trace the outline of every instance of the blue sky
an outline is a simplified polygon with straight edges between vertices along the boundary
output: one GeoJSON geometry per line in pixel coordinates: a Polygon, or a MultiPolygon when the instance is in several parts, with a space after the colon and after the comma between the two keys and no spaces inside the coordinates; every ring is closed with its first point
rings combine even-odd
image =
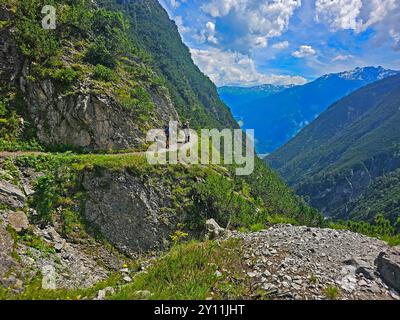
{"type": "Polygon", "coordinates": [[[400,0],[159,0],[177,25],[184,41],[191,50],[194,61],[217,85],[238,85],[247,86],[267,83],[280,84],[300,84],[314,79],[324,74],[349,70],[359,67],[373,65],[400,70],[400,0]]]}

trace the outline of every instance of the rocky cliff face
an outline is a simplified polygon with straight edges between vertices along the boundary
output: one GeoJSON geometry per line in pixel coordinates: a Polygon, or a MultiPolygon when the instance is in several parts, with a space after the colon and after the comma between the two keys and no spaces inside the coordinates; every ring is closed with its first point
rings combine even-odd
{"type": "Polygon", "coordinates": [[[184,217],[165,209],[172,207],[171,201],[172,191],[170,187],[164,185],[162,179],[158,179],[151,182],[146,179],[128,172],[111,172],[107,170],[92,172],[85,172],[83,179],[83,187],[87,195],[85,203],[84,213],[87,220],[94,227],[109,241],[117,248],[125,253],[134,254],[164,248],[169,239],[169,236],[177,230],[178,224],[184,222],[184,217]]]}
{"type": "MultiPolygon", "coordinates": [[[[148,179],[126,171],[114,171],[107,169],[84,170],[77,179],[82,184],[75,186],[84,196],[84,201],[76,204],[76,209],[82,216],[73,218],[69,233],[65,230],[68,212],[59,207],[54,214],[54,222],[50,224],[37,223],[39,214],[31,205],[34,185],[38,177],[43,175],[39,172],[33,173],[32,168],[25,168],[18,172],[18,178],[11,181],[0,179],[0,285],[16,294],[22,292],[27,284],[41,275],[43,288],[48,289],[64,288],[68,289],[88,288],[101,281],[107,279],[110,272],[118,272],[124,264],[133,262],[137,257],[166,248],[169,238],[178,228],[178,224],[185,218],[165,209],[171,205],[171,189],[160,179],[148,179]]],[[[0,176],[9,179],[5,172],[0,169],[0,176]]]]}
{"type": "MultiPolygon", "coordinates": [[[[144,87],[145,91],[149,93],[154,109],[150,118],[144,123],[140,120],[135,112],[125,107],[110,93],[105,92],[99,83],[94,84],[90,79],[81,79],[79,84],[71,90],[66,90],[66,85],[58,82],[48,77],[43,79],[37,75],[33,76],[36,64],[23,55],[17,44],[15,37],[16,29],[11,24],[0,31],[0,83],[3,88],[8,88],[23,99],[24,106],[19,106],[19,108],[36,130],[36,134],[39,141],[48,146],[58,146],[62,145],[89,150],[109,150],[134,149],[145,145],[146,130],[152,127],[161,128],[171,120],[178,120],[179,116],[169,97],[169,93],[161,87],[144,87]]],[[[61,59],[65,68],[77,62],[71,57],[75,54],[80,54],[73,45],[69,44],[69,48],[65,48],[64,55],[61,59]]],[[[0,6],[0,18],[11,21],[15,20],[14,14],[4,6],[0,6]]]]}
{"type": "MultiPolygon", "coordinates": [[[[26,82],[23,74],[21,80],[21,89],[25,97],[27,108],[37,130],[37,138],[46,145],[54,146],[61,145],[66,145],[89,150],[114,150],[135,149],[145,144],[146,133],[131,112],[125,109],[110,96],[86,93],[84,88],[72,95],[64,95],[56,90],[55,84],[48,80],[40,82],[26,82]]],[[[154,92],[152,97],[159,117],[153,122],[158,124],[167,123],[169,119],[174,120],[179,118],[169,99],[154,92]]]]}

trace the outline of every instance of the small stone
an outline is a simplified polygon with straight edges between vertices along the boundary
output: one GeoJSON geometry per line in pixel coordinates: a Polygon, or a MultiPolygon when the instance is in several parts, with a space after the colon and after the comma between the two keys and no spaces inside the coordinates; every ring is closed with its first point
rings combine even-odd
{"type": "Polygon", "coordinates": [[[132,282],[132,278],[128,276],[125,276],[123,279],[124,281],[130,283],[128,282],[132,282]]]}
{"type": "Polygon", "coordinates": [[[252,272],[248,272],[247,274],[250,278],[254,278],[258,276],[258,273],[252,272]]]}
{"type": "Polygon", "coordinates": [[[303,287],[295,283],[292,283],[292,287],[296,290],[301,290],[302,288],[303,287]]]}
{"type": "Polygon", "coordinates": [[[375,282],[371,284],[369,288],[369,291],[373,293],[381,293],[381,290],[378,285],[375,282]]]}
{"type": "Polygon", "coordinates": [[[215,276],[219,278],[222,277],[222,273],[218,270],[215,272],[215,276]]]}
{"type": "Polygon", "coordinates": [[[61,242],[57,243],[56,243],[54,247],[57,252],[61,252],[64,246],[65,245],[61,242]]]}
{"type": "Polygon", "coordinates": [[[292,278],[290,276],[286,275],[284,277],[287,281],[291,282],[292,280],[292,278]]]}
{"type": "Polygon", "coordinates": [[[360,280],[358,283],[359,286],[364,287],[368,286],[368,283],[364,280],[360,280]]]}
{"type": "Polygon", "coordinates": [[[107,296],[107,295],[115,293],[115,291],[112,287],[108,287],[104,289],[99,291],[97,296],[97,300],[105,300],[107,296]]]}
{"type": "Polygon", "coordinates": [[[119,270],[121,271],[119,272],[129,274],[129,269],[128,268],[124,268],[119,270]]]}
{"type": "Polygon", "coordinates": [[[140,300],[144,300],[148,299],[151,295],[151,292],[147,290],[140,290],[135,292],[135,296],[140,300]]]}
{"type": "Polygon", "coordinates": [[[9,223],[14,230],[18,232],[28,229],[29,225],[29,221],[24,212],[20,211],[19,212],[11,213],[8,217],[9,223]]]}
{"type": "Polygon", "coordinates": [[[271,273],[267,270],[265,270],[263,274],[265,277],[270,277],[271,275],[271,273]]]}
{"type": "Polygon", "coordinates": [[[273,284],[265,283],[267,284],[264,284],[262,288],[266,291],[271,292],[273,292],[277,290],[277,287],[273,284]]]}

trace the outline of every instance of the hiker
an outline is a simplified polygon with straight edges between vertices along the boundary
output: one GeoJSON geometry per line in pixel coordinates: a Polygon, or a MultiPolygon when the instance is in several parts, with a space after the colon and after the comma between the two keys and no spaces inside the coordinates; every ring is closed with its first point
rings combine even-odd
{"type": "Polygon", "coordinates": [[[18,134],[22,134],[24,130],[25,124],[24,118],[22,117],[20,117],[18,121],[19,123],[18,130],[18,134]]]}
{"type": "Polygon", "coordinates": [[[164,130],[164,132],[166,139],[166,149],[169,149],[170,143],[170,130],[169,126],[166,126],[164,130]]]}
{"type": "Polygon", "coordinates": [[[190,141],[190,130],[189,123],[190,122],[186,121],[183,126],[182,128],[184,132],[185,136],[185,144],[189,143],[190,141]]]}

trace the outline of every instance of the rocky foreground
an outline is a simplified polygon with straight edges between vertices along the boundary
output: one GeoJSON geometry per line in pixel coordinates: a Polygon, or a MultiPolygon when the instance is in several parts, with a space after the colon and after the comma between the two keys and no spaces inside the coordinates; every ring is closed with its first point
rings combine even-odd
{"type": "Polygon", "coordinates": [[[300,299],[313,300],[318,299],[369,300],[400,300],[399,294],[394,288],[400,289],[400,247],[392,248],[382,241],[346,231],[279,225],[267,230],[251,234],[233,232],[231,236],[243,239],[245,264],[247,274],[252,280],[252,284],[259,292],[267,292],[269,297],[275,299],[300,299]]]}

